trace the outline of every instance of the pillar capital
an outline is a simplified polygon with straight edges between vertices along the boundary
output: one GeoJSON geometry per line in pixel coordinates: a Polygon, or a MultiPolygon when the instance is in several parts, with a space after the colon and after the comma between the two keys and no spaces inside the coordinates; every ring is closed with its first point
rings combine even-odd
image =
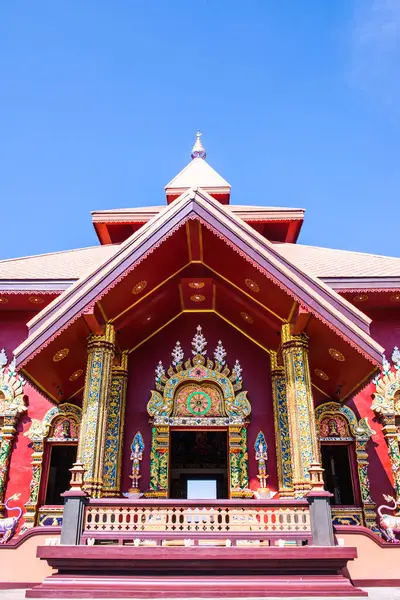
{"type": "Polygon", "coordinates": [[[104,330],[103,334],[99,335],[93,334],[89,336],[88,341],[88,351],[96,348],[102,348],[110,350],[114,350],[115,342],[115,330],[113,324],[107,323],[104,330]]]}
{"type": "Polygon", "coordinates": [[[308,348],[308,337],[305,333],[295,334],[292,333],[292,325],[289,323],[285,323],[282,325],[281,334],[282,348],[285,349],[294,346],[308,348]]]}

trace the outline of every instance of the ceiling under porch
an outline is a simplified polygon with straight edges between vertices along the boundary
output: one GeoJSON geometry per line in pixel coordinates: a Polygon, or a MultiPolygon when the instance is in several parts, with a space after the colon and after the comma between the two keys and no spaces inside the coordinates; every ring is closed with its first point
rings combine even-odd
{"type": "MultiPolygon", "coordinates": [[[[201,325],[201,313],[213,313],[269,354],[280,349],[280,331],[283,323],[292,322],[294,332],[305,332],[309,338],[311,374],[316,402],[328,398],[343,400],[369,378],[376,367],[354,343],[349,343],[339,331],[316,316],[317,300],[308,312],[303,298],[300,303],[293,293],[265,274],[242,248],[205,226],[201,220],[193,218],[180,225],[160,243],[151,245],[141,258],[117,278],[97,272],[103,288],[96,299],[65,326],[51,334],[48,339],[23,365],[23,372],[39,388],[56,401],[79,400],[82,396],[86,363],[87,338],[90,333],[100,333],[105,323],[111,321],[117,332],[117,351],[144,352],[146,342],[185,313],[198,313],[201,325]]],[[[40,318],[30,327],[33,334],[41,323],[40,318]]]]}

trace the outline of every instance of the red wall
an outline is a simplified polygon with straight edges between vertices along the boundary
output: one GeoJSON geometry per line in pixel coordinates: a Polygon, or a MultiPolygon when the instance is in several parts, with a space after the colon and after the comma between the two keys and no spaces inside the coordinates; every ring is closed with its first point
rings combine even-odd
{"type": "Polygon", "coordinates": [[[257,434],[260,430],[264,431],[269,450],[268,471],[270,476],[269,481],[271,489],[277,489],[277,478],[273,410],[271,390],[269,360],[268,354],[214,314],[184,314],[130,355],[129,362],[129,378],[124,438],[124,458],[122,490],[126,491],[130,486],[130,446],[133,437],[139,429],[142,433],[145,445],[145,450],[142,465],[141,490],[146,491],[149,485],[149,456],[151,445],[151,429],[146,408],[150,395],[150,390],[154,388],[154,370],[159,360],[163,360],[164,368],[168,368],[171,362],[171,351],[179,339],[185,352],[186,360],[191,354],[191,341],[195,333],[197,325],[201,325],[208,344],[208,354],[212,359],[215,346],[220,339],[227,353],[227,365],[232,368],[236,359],[240,361],[243,371],[243,389],[248,391],[248,397],[252,406],[252,412],[248,429],[249,469],[250,486],[254,489],[258,489],[257,467],[254,455],[254,445],[257,434]]]}
{"type": "MultiPolygon", "coordinates": [[[[28,410],[20,419],[10,463],[9,478],[6,490],[6,499],[18,492],[22,493],[18,502],[13,502],[12,506],[18,505],[22,507],[29,498],[29,486],[31,479],[31,462],[32,450],[29,446],[29,439],[23,435],[30,427],[32,419],[42,419],[46,413],[54,404],[39,393],[27,383],[24,389],[27,399],[28,410]]],[[[4,311],[0,313],[0,347],[5,349],[10,363],[13,356],[13,351],[27,336],[27,330],[26,323],[33,317],[33,313],[4,311]]]]}
{"type": "MultiPolygon", "coordinates": [[[[353,409],[358,418],[368,417],[369,426],[377,432],[370,441],[368,449],[369,455],[369,475],[371,486],[371,495],[374,501],[379,505],[384,502],[383,494],[393,495],[393,480],[390,460],[388,454],[387,445],[382,432],[382,426],[375,414],[371,409],[372,395],[375,390],[374,384],[370,384],[348,404],[353,409]]],[[[371,326],[371,334],[374,339],[385,348],[386,357],[390,361],[394,346],[400,346],[400,311],[396,309],[382,309],[374,311],[368,314],[373,320],[371,326]]]]}

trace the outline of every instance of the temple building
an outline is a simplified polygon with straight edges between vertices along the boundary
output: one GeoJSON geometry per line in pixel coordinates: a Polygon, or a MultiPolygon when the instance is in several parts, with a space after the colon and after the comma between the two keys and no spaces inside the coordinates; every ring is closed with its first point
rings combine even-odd
{"type": "Polygon", "coordinates": [[[91,214],[99,246],[0,262],[0,580],[12,587],[29,587],[27,597],[178,597],[306,595],[362,596],[365,585],[399,585],[400,521],[400,259],[297,244],[305,209],[231,204],[231,185],[210,166],[198,131],[189,164],[165,186],[164,201],[152,207],[95,211],[91,214]]]}

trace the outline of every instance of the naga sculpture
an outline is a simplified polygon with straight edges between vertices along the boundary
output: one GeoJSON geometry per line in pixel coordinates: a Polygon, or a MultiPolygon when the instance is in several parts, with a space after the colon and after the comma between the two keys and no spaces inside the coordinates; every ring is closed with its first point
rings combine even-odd
{"type": "Polygon", "coordinates": [[[382,509],[386,509],[392,511],[396,510],[399,506],[400,503],[395,500],[392,496],[387,495],[383,495],[387,502],[392,502],[394,506],[382,505],[380,506],[377,511],[380,517],[380,525],[382,532],[389,542],[396,543],[400,543],[400,540],[396,539],[395,532],[400,532],[400,516],[396,516],[389,514],[382,514],[382,509]]]}
{"type": "Polygon", "coordinates": [[[9,505],[10,501],[19,499],[21,494],[17,493],[12,496],[6,501],[5,506],[7,511],[14,510],[18,511],[18,515],[16,516],[4,518],[0,519],[0,544],[4,544],[8,542],[14,534],[16,530],[19,520],[22,514],[22,509],[19,507],[14,507],[10,508],[9,505]]]}

